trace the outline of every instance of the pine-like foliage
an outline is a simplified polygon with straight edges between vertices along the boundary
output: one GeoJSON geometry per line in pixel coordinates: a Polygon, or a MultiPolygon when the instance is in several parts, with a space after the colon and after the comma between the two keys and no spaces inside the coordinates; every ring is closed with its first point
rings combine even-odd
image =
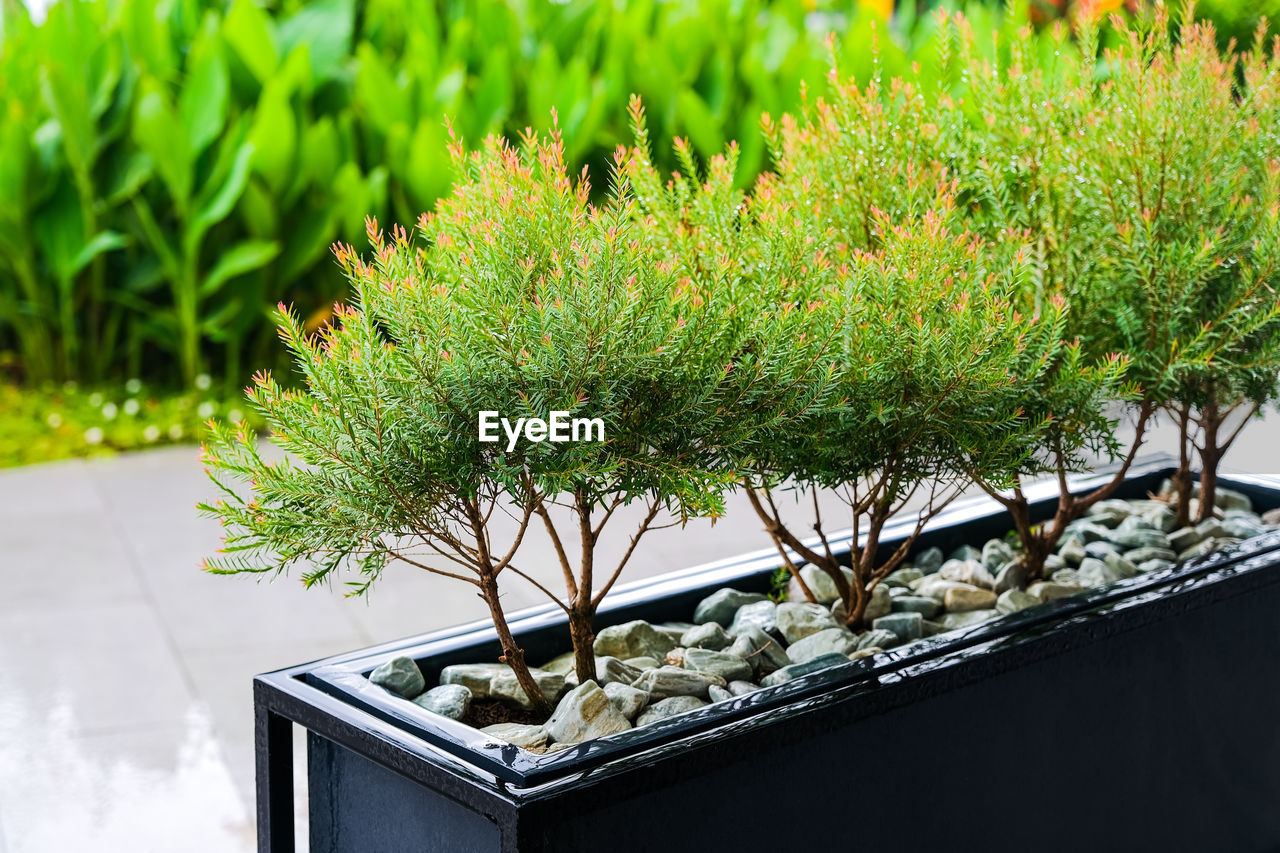
{"type": "Polygon", "coordinates": [[[1104,55],[1108,78],[1097,86],[1079,133],[1063,148],[1073,196],[1069,201],[1081,220],[1097,224],[1088,235],[1099,261],[1079,282],[1075,304],[1088,307],[1086,339],[1128,355],[1131,378],[1140,384],[1147,405],[1170,412],[1183,428],[1180,511],[1189,509],[1191,444],[1198,444],[1202,465],[1202,517],[1212,510],[1217,463],[1238,433],[1223,430],[1227,417],[1240,415],[1240,425],[1275,395],[1280,365],[1280,303],[1275,288],[1280,279],[1276,253],[1277,169],[1277,70],[1264,48],[1265,30],[1259,32],[1255,49],[1245,57],[1219,53],[1212,25],[1193,23],[1190,7],[1173,35],[1163,7],[1134,29],[1117,20],[1120,46],[1104,55]]]}
{"type": "Polygon", "coordinates": [[[957,233],[946,208],[900,224],[879,216],[872,229],[878,249],[853,251],[842,268],[841,291],[845,310],[835,348],[839,402],[811,417],[800,430],[772,438],[770,446],[759,451],[759,468],[747,474],[749,497],[785,558],[789,550],[830,574],[844,602],[849,625],[859,627],[875,586],[906,559],[922,528],[967,485],[970,462],[997,476],[1029,451],[1021,379],[1052,358],[1064,317],[1060,301],[1038,316],[1020,312],[1019,297],[1029,270],[1023,255],[988,245],[971,234],[957,233]],[[834,559],[816,501],[814,522],[819,544],[808,544],[785,523],[774,493],[789,484],[834,490],[847,505],[853,534],[852,578],[848,582],[834,559]],[[912,517],[915,526],[888,552],[879,547],[884,526],[891,518],[912,517]]]}
{"type": "Polygon", "coordinates": [[[827,96],[805,104],[800,116],[787,115],[776,121],[767,115],[762,125],[775,160],[775,172],[761,177],[761,185],[807,215],[839,253],[879,246],[881,221],[900,222],[944,205],[951,184],[939,155],[942,139],[934,111],[919,86],[896,77],[886,87],[877,76],[866,87],[842,78],[838,68],[831,69],[827,96]]]}
{"type": "Polygon", "coordinates": [[[596,607],[663,508],[680,517],[721,512],[723,490],[734,478],[727,452],[802,410],[821,387],[804,383],[785,334],[791,312],[765,305],[758,290],[688,274],[647,236],[649,227],[634,203],[621,159],[613,192],[598,207],[589,203],[587,181],[567,174],[559,137],[510,144],[494,139],[469,156],[454,145],[461,180],[452,196],[419,222],[420,240],[397,228],[387,235],[370,222],[371,259],[344,245],[335,249],[355,295],[334,324],[310,338],[290,311],[281,309],[281,335],[306,383],[300,391],[285,388],[269,375],[258,375],[248,394],[289,456],[279,463],[264,459],[253,436],[216,423],[206,451],[212,475],[226,489],[226,499],[203,508],[228,526],[227,547],[208,567],[217,572],[283,572],[299,564],[309,585],[348,567],[359,573],[352,592],[365,592],[393,559],[474,585],[489,605],[509,662],[531,697],[539,696],[501,611],[498,579],[518,574],[544,591],[569,614],[580,677],[594,678],[591,621],[596,607]],[[483,443],[478,440],[477,413],[546,418],[553,409],[604,421],[606,441],[483,443]],[[566,591],[554,594],[521,563],[519,545],[531,523],[544,526],[560,559],[566,591]],[[645,504],[644,515],[619,563],[596,567],[595,546],[616,509],[634,501],[645,504]],[[510,515],[509,536],[496,542],[494,513],[510,515]]]}
{"type": "Polygon", "coordinates": [[[1139,447],[1152,409],[1144,402],[1134,404],[1137,436],[1125,454],[1115,435],[1120,416],[1138,395],[1138,387],[1125,381],[1131,358],[1100,324],[1100,307],[1088,289],[1105,259],[1099,245],[1098,222],[1082,208],[1073,146],[1079,144],[1091,107],[1097,29],[1085,23],[1074,46],[1060,33],[1061,67],[1045,69],[1028,53],[1025,39],[1016,39],[1002,51],[1004,66],[982,57],[974,47],[975,36],[958,16],[952,22],[955,39],[953,86],[938,95],[937,103],[946,156],[968,224],[991,242],[1026,245],[1030,264],[1028,284],[1020,296],[1023,310],[1033,312],[1059,302],[1069,308],[1049,361],[1018,377],[1023,390],[1031,451],[1004,472],[1005,488],[974,462],[972,478],[1010,511],[1020,542],[1027,579],[1036,579],[1067,523],[1118,487],[1139,447]],[[1036,525],[1022,489],[1023,480],[1045,473],[1055,474],[1064,490],[1053,520],[1036,525]],[[1085,496],[1073,496],[1066,488],[1068,474],[1088,469],[1098,458],[1125,458],[1114,480],[1085,496]]]}
{"type": "MultiPolygon", "coordinates": [[[[817,101],[802,119],[767,124],[778,162],[776,173],[763,179],[749,196],[732,189],[733,152],[712,162],[700,186],[692,163],[665,185],[650,169],[635,179],[641,203],[654,214],[657,234],[684,257],[687,269],[734,268],[753,280],[791,289],[790,303],[822,305],[802,317],[810,327],[793,340],[821,341],[836,390],[831,400],[783,429],[761,431],[738,455],[743,487],[801,588],[796,557],[828,572],[844,600],[849,624],[859,627],[874,587],[903,561],[924,525],[964,487],[967,467],[977,459],[996,478],[1030,452],[1022,410],[1026,376],[1034,376],[1054,357],[1065,316],[1061,300],[1038,313],[1020,311],[1030,267],[1012,242],[989,244],[964,231],[948,199],[948,180],[931,147],[939,134],[920,136],[924,104],[911,86],[895,85],[890,93],[848,85],[831,102],[817,101]],[[816,543],[784,522],[779,492],[794,488],[835,490],[846,502],[854,535],[852,583],[841,570],[814,501],[816,543]],[[912,534],[887,554],[878,545],[886,522],[909,507],[918,522],[912,534]]],[[[640,126],[641,151],[648,144],[640,126]]]]}
{"type": "Polygon", "coordinates": [[[1018,232],[1004,228],[985,240],[969,233],[950,199],[956,185],[950,169],[954,130],[939,121],[959,123],[914,85],[903,81],[859,87],[833,74],[830,98],[809,105],[803,116],[765,124],[777,159],[776,174],[763,178],[757,196],[785,200],[792,220],[785,229],[811,235],[829,259],[842,306],[835,348],[839,403],[814,415],[801,430],[771,437],[744,473],[749,498],[795,576],[792,554],[826,571],[839,590],[851,625],[859,626],[874,587],[905,559],[922,529],[974,476],[1005,485],[1019,471],[1033,468],[1050,419],[1040,398],[1046,388],[1060,406],[1069,394],[1086,395],[1090,414],[1098,408],[1094,393],[1111,381],[1082,363],[1079,348],[1062,340],[1067,311],[1060,297],[1037,298],[1038,268],[1029,261],[1018,232]],[[845,499],[854,536],[851,583],[842,573],[814,501],[816,544],[786,525],[776,492],[790,486],[832,488],[845,499]],[[878,546],[888,519],[905,513],[915,518],[914,529],[889,553],[878,546]]]}

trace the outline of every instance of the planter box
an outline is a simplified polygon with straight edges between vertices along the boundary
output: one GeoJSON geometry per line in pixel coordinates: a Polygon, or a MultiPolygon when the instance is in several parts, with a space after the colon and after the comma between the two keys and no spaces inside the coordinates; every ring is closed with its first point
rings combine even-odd
{"type": "MultiPolygon", "coordinates": [[[[257,677],[255,682],[259,851],[293,851],[292,723],[307,729],[311,851],[665,851],[837,849],[883,844],[888,849],[1263,851],[1280,848],[1280,532],[1272,532],[1214,554],[772,687],[625,733],[541,756],[489,741],[475,730],[394,699],[365,679],[374,667],[397,653],[415,657],[430,683],[444,665],[496,659],[494,631],[482,624],[404,640],[257,677]]],[[[779,558],[770,550],[619,588],[601,610],[598,627],[635,619],[684,620],[702,597],[723,586],[764,590],[779,558]]],[[[984,498],[956,503],[927,529],[919,546],[950,548],[1004,534],[1010,525],[998,504],[984,498]]],[[[562,612],[550,606],[524,614],[511,625],[532,661],[548,658],[568,648],[562,612]]],[[[1248,494],[1259,511],[1280,506],[1280,478],[1227,476],[1222,484],[1248,494]]],[[[1164,457],[1135,466],[1118,495],[1133,498],[1154,490],[1173,468],[1164,457]]],[[[1044,516],[1050,512],[1055,486],[1046,483],[1032,491],[1044,516]]]]}

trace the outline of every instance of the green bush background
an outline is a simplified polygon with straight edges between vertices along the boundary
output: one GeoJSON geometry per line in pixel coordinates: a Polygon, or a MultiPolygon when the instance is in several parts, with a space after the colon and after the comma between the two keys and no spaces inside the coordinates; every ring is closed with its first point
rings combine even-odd
{"type": "MultiPolygon", "coordinates": [[[[312,329],[321,325],[346,288],[327,250],[336,239],[362,246],[365,217],[410,224],[451,186],[447,125],[472,144],[490,133],[549,128],[555,111],[573,164],[602,176],[615,146],[630,142],[625,105],[633,92],[644,99],[662,167],[675,167],[666,142],[684,135],[703,159],[738,139],[744,185],[768,164],[758,119],[799,108],[802,88],[822,94],[833,50],[842,74],[857,78],[936,73],[940,48],[934,18],[906,2],[886,20],[891,0],[565,0],[276,0],[57,0],[37,24],[18,0],[0,0],[0,391],[0,465],[161,442],[198,431],[201,408],[227,409],[251,369],[282,366],[268,312],[280,300],[294,304],[312,329]],[[147,383],[136,417],[120,418],[127,379],[147,383]]],[[[980,35],[1048,20],[1062,3],[1019,0],[1005,13],[998,3],[969,1],[962,9],[980,35]]],[[[1217,0],[1201,8],[1241,35],[1253,29],[1259,9],[1217,0]]],[[[1037,55],[1053,64],[1052,39],[1037,31],[1037,55]]]]}
{"type": "MultiPolygon", "coordinates": [[[[314,327],[344,290],[326,250],[337,238],[361,245],[365,215],[410,224],[450,187],[446,119],[460,136],[475,143],[489,132],[548,128],[555,110],[574,164],[602,171],[614,146],[629,141],[625,110],[629,93],[644,97],[656,139],[687,136],[700,156],[714,154],[731,138],[742,142],[743,182],[767,164],[758,118],[797,108],[803,83],[821,89],[828,67],[827,33],[838,33],[841,71],[867,80],[877,60],[887,76],[934,66],[933,18],[899,11],[890,27],[873,8],[798,0],[638,0],[626,3],[470,0],[318,0],[265,10],[248,0],[58,0],[37,27],[13,0],[5,3],[0,78],[7,82],[0,117],[0,370],[29,385],[68,380],[97,383],[136,377],[189,388],[203,372],[235,386],[249,370],[279,358],[266,312],[280,300],[293,302],[314,327]]],[[[980,4],[969,10],[981,30],[998,26],[1000,14],[980,4]]]]}

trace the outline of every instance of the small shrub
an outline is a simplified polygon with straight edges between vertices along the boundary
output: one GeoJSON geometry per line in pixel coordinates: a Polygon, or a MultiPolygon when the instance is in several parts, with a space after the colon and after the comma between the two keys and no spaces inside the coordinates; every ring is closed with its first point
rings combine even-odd
{"type": "Polygon", "coordinates": [[[202,507],[229,527],[226,554],[208,563],[215,572],[281,572],[305,562],[304,582],[314,584],[349,566],[360,574],[351,591],[365,593],[393,559],[474,586],[488,605],[508,662],[531,698],[541,697],[502,612],[499,582],[516,575],[543,591],[567,613],[580,679],[595,678],[592,618],[646,532],[692,515],[717,515],[733,475],[725,455],[756,431],[795,415],[778,400],[805,401],[788,388],[773,392],[772,373],[794,359],[776,319],[789,313],[743,299],[757,291],[682,275],[673,259],[653,249],[622,174],[603,204],[592,205],[587,181],[570,177],[558,135],[545,140],[529,135],[518,148],[495,139],[470,156],[453,149],[462,180],[434,214],[421,218],[422,246],[400,228],[387,235],[370,222],[371,261],[342,245],[335,250],[357,296],[352,305],[335,309],[338,322],[309,337],[291,312],[281,311],[281,334],[307,384],[291,391],[262,373],[248,392],[290,458],[280,464],[263,460],[253,436],[221,424],[206,447],[211,469],[228,498],[202,507]],[[478,414],[489,410],[509,419],[547,417],[550,410],[602,420],[603,441],[486,443],[478,440],[478,414]],[[520,544],[532,524],[544,527],[558,557],[565,591],[552,593],[521,559],[520,544]],[[604,564],[596,546],[619,510],[633,502],[644,508],[620,559],[604,564]],[[517,530],[501,542],[490,520],[496,511],[516,518],[517,530]],[[232,486],[249,483],[247,499],[232,486]]]}

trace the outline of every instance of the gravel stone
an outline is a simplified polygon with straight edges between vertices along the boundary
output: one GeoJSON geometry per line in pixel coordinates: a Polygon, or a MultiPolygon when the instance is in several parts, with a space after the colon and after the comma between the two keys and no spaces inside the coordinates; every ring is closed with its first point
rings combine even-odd
{"type": "Polygon", "coordinates": [[[600,684],[606,686],[611,683],[619,683],[629,685],[642,674],[643,669],[631,665],[613,656],[600,656],[595,658],[597,678],[600,684]]]}
{"type": "Polygon", "coordinates": [[[472,699],[471,691],[464,686],[455,684],[446,684],[430,689],[413,700],[415,704],[429,711],[454,720],[461,720],[469,710],[472,699]]]}
{"type": "Polygon", "coordinates": [[[647,693],[631,686],[614,682],[604,684],[603,690],[617,710],[629,721],[633,721],[648,703],[649,697],[647,693]]]}
{"type": "MultiPolygon", "coordinates": [[[[800,568],[800,576],[813,594],[816,603],[829,605],[840,597],[834,580],[823,570],[810,564],[806,564],[800,568]]],[[[799,583],[793,577],[789,584],[788,599],[794,602],[804,602],[808,601],[799,583]]],[[[842,567],[841,571],[847,583],[852,583],[853,573],[851,569],[842,567]]]]}
{"type": "Polygon", "coordinates": [[[1180,554],[1203,541],[1206,537],[1193,527],[1187,527],[1176,531],[1168,536],[1168,548],[1180,554]]]}
{"type": "Polygon", "coordinates": [[[398,656],[375,668],[368,678],[371,682],[403,698],[412,699],[425,691],[426,682],[417,664],[412,658],[405,656],[398,656]]]}
{"type": "Polygon", "coordinates": [[[714,650],[721,650],[732,644],[732,639],[718,622],[709,622],[690,629],[683,634],[680,641],[680,645],[686,648],[700,648],[714,650]]]}
{"type": "Polygon", "coordinates": [[[1077,574],[1078,582],[1086,586],[1094,587],[1104,585],[1119,579],[1118,575],[1109,568],[1107,564],[1100,560],[1088,557],[1082,564],[1077,574]]]}
{"type": "Polygon", "coordinates": [[[765,601],[767,597],[760,593],[739,591],[731,588],[722,588],[702,600],[695,609],[693,619],[695,623],[715,622],[724,625],[730,625],[738,609],[745,605],[765,601]]]}
{"type": "MultiPolygon", "coordinates": [[[[533,710],[536,706],[519,684],[514,671],[504,665],[501,670],[494,673],[489,686],[489,696],[514,705],[525,710],[533,710]]],[[[531,669],[530,674],[548,702],[555,703],[564,691],[566,686],[566,675],[557,674],[531,669]]]]}
{"type": "Polygon", "coordinates": [[[1026,591],[1042,602],[1046,602],[1078,593],[1083,589],[1079,585],[1040,581],[1032,584],[1026,591]]]}
{"type": "Polygon", "coordinates": [[[745,680],[750,678],[754,671],[752,665],[742,658],[733,654],[714,650],[693,648],[685,651],[683,666],[686,669],[718,676],[726,682],[732,680],[745,680]]]}
{"type": "Polygon", "coordinates": [[[527,749],[536,749],[547,745],[549,738],[549,733],[544,725],[529,725],[513,723],[501,723],[481,728],[480,732],[494,739],[527,749]]]}
{"type": "Polygon", "coordinates": [[[948,631],[971,626],[983,622],[1000,615],[996,609],[989,609],[945,614],[940,618],[939,623],[944,629],[948,631]]]}
{"type": "Polygon", "coordinates": [[[730,635],[736,637],[749,628],[754,627],[769,633],[776,629],[776,614],[777,606],[773,601],[764,600],[744,605],[737,610],[728,629],[730,635]]]}
{"type": "Polygon", "coordinates": [[[924,550],[917,554],[911,561],[912,566],[923,573],[930,573],[938,571],[941,567],[944,561],[944,555],[942,550],[936,546],[924,550]]]}
{"type": "Polygon", "coordinates": [[[802,676],[828,668],[832,666],[849,663],[849,659],[843,654],[832,653],[819,656],[803,663],[792,664],[766,676],[761,682],[761,686],[766,687],[788,682],[802,676]]]}
{"type": "Polygon", "coordinates": [[[956,581],[950,581],[943,578],[939,575],[929,575],[924,578],[915,590],[917,594],[932,597],[941,602],[945,599],[946,592],[951,589],[961,589],[978,590],[979,587],[956,581]]]}
{"type": "MultiPolygon", "coordinates": [[[[1014,559],[1007,562],[1000,570],[995,579],[993,591],[999,594],[1013,588],[1020,588],[1026,585],[1028,572],[1025,562],[1021,559],[1014,559]]],[[[1048,557],[1045,563],[1046,570],[1050,569],[1048,557]]],[[[1065,562],[1058,558],[1058,562],[1064,564],[1058,568],[1065,566],[1065,562]]],[[[1051,559],[1058,555],[1050,555],[1051,559]]]]}
{"type": "Polygon", "coordinates": [[[1105,565],[1119,578],[1122,579],[1133,577],[1138,573],[1136,565],[1129,559],[1117,553],[1108,555],[1104,560],[1105,565]]]}
{"type": "Polygon", "coordinates": [[[922,637],[922,614],[914,612],[904,612],[900,613],[892,613],[875,620],[872,624],[873,630],[882,630],[891,632],[902,642],[909,642],[922,637]]]}
{"type": "Polygon", "coordinates": [[[826,654],[833,653],[847,655],[857,649],[859,639],[846,628],[836,627],[827,629],[805,637],[790,646],[787,650],[788,656],[793,663],[803,663],[826,654]]]}
{"type": "Polygon", "coordinates": [[[784,602],[776,607],[776,627],[789,644],[819,631],[837,626],[828,609],[820,605],[806,602],[784,602]]]}
{"type": "Polygon", "coordinates": [[[1003,539],[991,539],[984,544],[981,554],[980,562],[990,572],[996,572],[1006,563],[1015,557],[1013,549],[1003,539]]]}
{"type": "Polygon", "coordinates": [[[912,582],[917,581],[924,577],[925,573],[918,568],[900,568],[889,574],[885,579],[882,584],[891,588],[903,588],[910,589],[912,582]]]}
{"type": "Polygon", "coordinates": [[[630,622],[605,628],[597,633],[594,650],[597,655],[614,657],[624,660],[635,657],[646,656],[661,659],[676,646],[676,641],[644,620],[636,620],[630,622]]]}
{"type": "Polygon", "coordinates": [[[1147,547],[1129,551],[1123,556],[1130,562],[1138,566],[1152,560],[1159,560],[1171,563],[1176,560],[1176,553],[1171,549],[1147,547]]]}
{"type": "Polygon", "coordinates": [[[441,684],[457,684],[467,687],[472,693],[474,698],[487,698],[490,694],[490,686],[495,674],[510,672],[510,668],[504,664],[488,663],[481,664],[461,664],[446,666],[441,672],[439,680],[441,684]]]}
{"type": "Polygon", "coordinates": [[[1169,536],[1159,531],[1153,530],[1131,530],[1127,531],[1114,531],[1110,537],[1109,541],[1125,549],[1134,549],[1142,547],[1168,547],[1170,540],[1169,536]]]}
{"type": "MultiPolygon", "coordinates": [[[[949,561],[943,565],[938,573],[938,577],[947,580],[963,583],[980,588],[990,590],[995,588],[996,579],[982,562],[972,561],[949,561]]],[[[1001,541],[1000,545],[1007,549],[1001,541]]],[[[1001,566],[996,566],[997,572],[1001,566]]]]}
{"type": "Polygon", "coordinates": [[[632,727],[630,722],[614,705],[607,694],[593,681],[588,680],[565,695],[560,701],[546,725],[546,729],[554,740],[561,743],[575,743],[624,731],[632,727]]]}
{"type": "Polygon", "coordinates": [[[758,628],[748,628],[735,639],[733,643],[726,651],[742,658],[752,665],[757,675],[764,675],[789,664],[790,660],[782,646],[769,635],[758,628]]]}
{"type": "Polygon", "coordinates": [[[646,671],[632,686],[648,693],[651,701],[676,696],[695,696],[705,700],[708,696],[708,688],[712,685],[725,686],[725,680],[717,675],[668,666],[646,671]]]}
{"type": "Polygon", "coordinates": [[[1063,541],[1058,550],[1058,554],[1066,563],[1078,566],[1088,555],[1083,540],[1077,536],[1069,535],[1063,541]]]}
{"type": "Polygon", "coordinates": [[[943,608],[937,599],[928,596],[914,595],[902,595],[892,598],[892,612],[920,612],[925,619],[931,619],[943,608]]]}
{"type": "Polygon", "coordinates": [[[870,648],[888,649],[901,643],[897,634],[890,630],[873,628],[858,636],[858,643],[857,650],[864,650],[870,648]]]}
{"type": "Polygon", "coordinates": [[[946,592],[944,599],[944,608],[949,612],[956,613],[990,609],[994,607],[997,599],[996,593],[988,589],[969,590],[965,589],[951,589],[946,592]]]}
{"type": "Polygon", "coordinates": [[[703,707],[708,703],[701,699],[691,696],[678,696],[667,698],[655,703],[636,719],[636,727],[642,726],[683,713],[703,707]]]}
{"type": "Polygon", "coordinates": [[[1038,598],[1021,589],[1013,588],[1001,593],[996,602],[995,609],[1001,614],[1007,614],[1014,613],[1041,603],[1038,598]]]}

